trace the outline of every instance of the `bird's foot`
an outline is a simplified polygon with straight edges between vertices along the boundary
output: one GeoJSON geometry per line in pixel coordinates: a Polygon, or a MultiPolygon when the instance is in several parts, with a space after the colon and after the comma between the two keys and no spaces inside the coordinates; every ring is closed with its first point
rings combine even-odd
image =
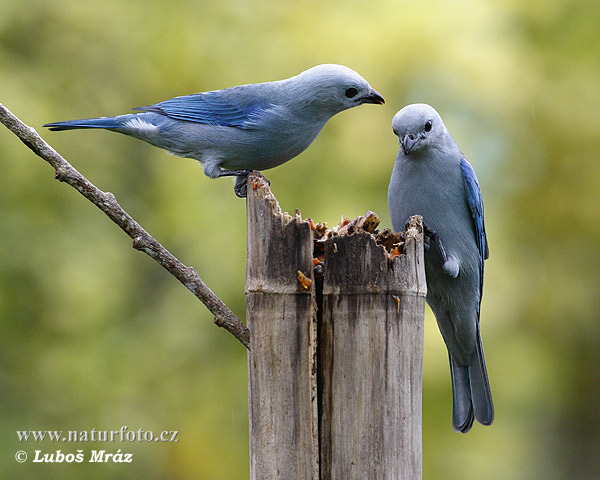
{"type": "MultiPolygon", "coordinates": [[[[239,169],[237,170],[223,170],[219,173],[219,177],[230,176],[236,176],[236,182],[234,187],[234,191],[236,195],[240,198],[247,198],[247,183],[248,177],[252,172],[252,170],[245,170],[239,169]]],[[[271,182],[265,178],[270,187],[271,182]]]]}
{"type": "Polygon", "coordinates": [[[250,173],[252,173],[252,170],[247,170],[238,169],[234,170],[222,170],[219,173],[219,177],[232,176],[236,176],[236,182],[234,187],[234,191],[236,195],[240,198],[246,198],[247,194],[247,178],[250,173]]]}
{"type": "MultiPolygon", "coordinates": [[[[443,270],[445,273],[453,278],[457,278],[459,271],[459,264],[456,258],[452,256],[448,257],[444,246],[437,232],[430,227],[423,221],[423,231],[425,235],[424,246],[425,251],[428,251],[432,242],[437,245],[439,251],[442,258],[443,266],[443,270]]],[[[405,228],[408,228],[410,218],[405,224],[405,228]]]]}
{"type": "Polygon", "coordinates": [[[236,195],[240,198],[247,198],[247,193],[248,177],[247,175],[245,176],[237,176],[236,178],[236,182],[234,187],[234,191],[236,195]]]}

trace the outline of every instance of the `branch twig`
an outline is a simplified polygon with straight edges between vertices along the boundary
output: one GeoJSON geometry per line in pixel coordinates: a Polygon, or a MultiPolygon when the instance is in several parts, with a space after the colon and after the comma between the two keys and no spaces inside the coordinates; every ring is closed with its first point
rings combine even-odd
{"type": "Polygon", "coordinates": [[[133,239],[133,247],[145,253],[151,257],[189,289],[194,295],[204,303],[214,316],[214,320],[217,325],[224,328],[234,335],[242,344],[249,348],[249,332],[247,328],[231,310],[214,294],[202,280],[194,268],[186,266],[167,250],[137,223],[118,203],[112,193],[102,191],[90,182],[39,136],[36,130],[23,123],[0,102],[0,121],[37,155],[50,164],[55,170],[55,178],[72,186],[101,210],[128,235],[133,239]]]}

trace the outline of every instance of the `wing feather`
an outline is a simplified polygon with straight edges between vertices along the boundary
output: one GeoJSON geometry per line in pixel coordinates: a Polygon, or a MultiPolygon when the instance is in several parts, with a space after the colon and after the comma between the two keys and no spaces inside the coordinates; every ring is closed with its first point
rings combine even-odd
{"type": "Polygon", "coordinates": [[[230,99],[226,101],[222,97],[220,91],[210,91],[177,97],[149,106],[133,109],[142,111],[159,113],[174,119],[204,124],[243,128],[252,128],[257,119],[269,106],[268,102],[260,100],[248,105],[235,104],[230,99]]]}
{"type": "Polygon", "coordinates": [[[472,167],[466,159],[462,158],[460,164],[464,182],[467,200],[473,221],[475,235],[481,259],[480,292],[482,295],[483,286],[484,260],[489,257],[489,249],[485,230],[484,217],[484,210],[482,197],[479,184],[475,173],[472,167]]]}

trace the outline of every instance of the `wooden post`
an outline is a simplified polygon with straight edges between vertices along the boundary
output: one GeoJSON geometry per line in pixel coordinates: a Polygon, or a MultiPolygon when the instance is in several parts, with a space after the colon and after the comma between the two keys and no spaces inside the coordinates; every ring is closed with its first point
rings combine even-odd
{"type": "Polygon", "coordinates": [[[370,234],[358,233],[354,235],[330,239],[326,242],[323,290],[322,323],[319,336],[320,364],[319,371],[322,385],[320,450],[321,454],[321,479],[409,480],[421,478],[421,409],[424,295],[423,244],[412,237],[407,238],[405,254],[391,260],[370,234]]]}
{"type": "Polygon", "coordinates": [[[247,321],[250,331],[249,374],[250,442],[250,480],[288,479],[292,480],[421,479],[421,398],[424,298],[426,293],[421,223],[414,218],[406,235],[404,254],[392,257],[367,233],[331,237],[324,243],[324,277],[316,280],[313,273],[313,232],[309,223],[302,220],[298,212],[294,217],[282,212],[262,176],[253,173],[248,182],[248,254],[246,285],[247,299],[247,321]]]}
{"type": "Polygon", "coordinates": [[[304,287],[313,280],[312,231],[309,223],[301,219],[299,215],[293,217],[281,211],[263,176],[251,175],[248,180],[247,212],[248,220],[247,274],[246,279],[247,324],[250,331],[250,349],[248,353],[249,383],[250,457],[250,480],[287,480],[318,479],[318,425],[316,397],[316,307],[313,288],[304,287]],[[298,280],[299,271],[307,277],[303,285],[298,280]]]}

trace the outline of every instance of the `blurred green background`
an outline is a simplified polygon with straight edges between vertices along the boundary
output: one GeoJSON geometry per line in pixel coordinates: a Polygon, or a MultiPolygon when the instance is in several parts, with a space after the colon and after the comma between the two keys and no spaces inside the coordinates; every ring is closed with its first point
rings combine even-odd
{"type": "MultiPolygon", "coordinates": [[[[187,265],[195,266],[211,288],[243,319],[246,235],[244,202],[233,195],[231,179],[208,180],[195,161],[170,156],[138,140],[100,131],[52,133],[40,128],[46,122],[118,114],[178,95],[288,77],[319,63],[340,63],[357,70],[385,97],[385,106],[362,106],[334,117],[306,153],[266,174],[283,209],[331,224],[373,209],[389,227],[386,192],[398,145],[391,129],[391,117],[405,104],[424,101],[435,107],[478,174],[484,198],[490,251],[482,310],[482,331],[497,417],[493,427],[475,426],[467,436],[452,432],[450,378],[446,351],[430,311],[426,311],[423,428],[424,477],[431,479],[600,479],[600,68],[600,4],[596,1],[344,1],[162,1],[0,0],[0,101],[37,131],[99,188],[114,193],[123,207],[187,265]]],[[[131,241],[76,191],[53,180],[53,171],[2,126],[0,131],[0,478],[239,479],[248,478],[246,350],[228,333],[214,326],[206,308],[154,262],[130,247],[131,241]],[[117,430],[125,424],[131,430],[179,430],[179,443],[19,443],[16,430],[117,430]],[[100,447],[134,453],[133,464],[19,464],[13,457],[18,450],[68,453],[100,447]]]]}

